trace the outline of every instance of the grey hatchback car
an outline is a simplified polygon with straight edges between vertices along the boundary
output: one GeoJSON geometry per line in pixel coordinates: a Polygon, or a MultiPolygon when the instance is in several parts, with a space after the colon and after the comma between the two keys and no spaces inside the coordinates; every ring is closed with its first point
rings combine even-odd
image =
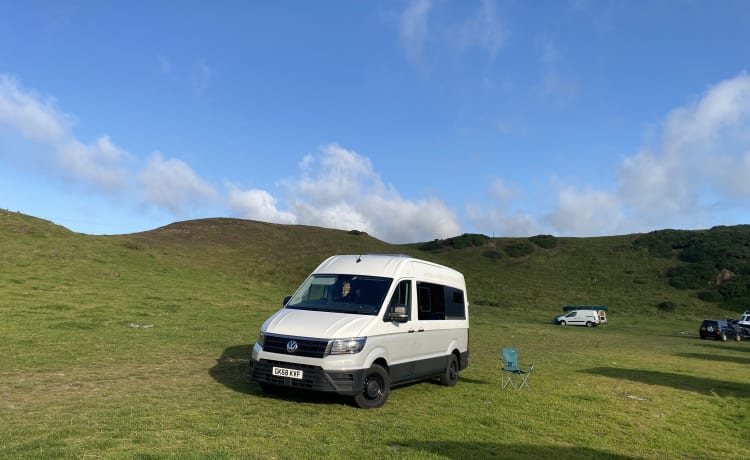
{"type": "Polygon", "coordinates": [[[712,338],[725,341],[729,338],[733,338],[736,342],[741,340],[741,335],[737,329],[731,324],[726,321],[720,320],[707,320],[709,319],[703,321],[699,329],[699,334],[702,339],[712,338]]]}

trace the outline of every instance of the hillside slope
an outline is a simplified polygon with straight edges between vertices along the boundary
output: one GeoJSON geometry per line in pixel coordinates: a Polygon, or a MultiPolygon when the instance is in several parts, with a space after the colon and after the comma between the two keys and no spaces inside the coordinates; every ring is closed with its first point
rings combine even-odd
{"type": "MultiPolygon", "coordinates": [[[[475,308],[509,310],[546,320],[567,304],[605,304],[615,313],[659,315],[658,305],[671,301],[676,316],[687,318],[731,315],[714,304],[697,298],[698,289],[678,289],[669,284],[667,275],[674,267],[686,264],[678,259],[653,256],[648,249],[633,244],[638,235],[591,238],[555,238],[554,245],[544,248],[524,238],[484,238],[466,245],[388,244],[361,232],[333,230],[306,226],[273,224],[234,219],[205,219],[176,223],[147,232],[112,236],[94,236],[78,234],[44,220],[0,210],[0,281],[7,298],[32,306],[34,293],[62,293],[61,300],[92,306],[122,297],[145,296],[158,283],[161,292],[190,292],[216,300],[228,297],[235,299],[243,295],[262,296],[275,303],[294,288],[318,263],[331,254],[380,252],[403,253],[452,266],[466,274],[470,300],[475,308]],[[509,250],[510,246],[524,248],[521,254],[509,250]]],[[[158,306],[159,302],[141,298],[141,304],[158,306]]]]}

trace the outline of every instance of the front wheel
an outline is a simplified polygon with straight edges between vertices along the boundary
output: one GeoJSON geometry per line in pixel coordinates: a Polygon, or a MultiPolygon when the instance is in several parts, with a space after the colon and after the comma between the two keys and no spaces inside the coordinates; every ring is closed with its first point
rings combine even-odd
{"type": "Polygon", "coordinates": [[[727,341],[727,337],[725,333],[722,333],[720,337],[721,341],[725,342],[727,341]]]}
{"type": "Polygon", "coordinates": [[[586,327],[590,327],[589,328],[593,327],[593,323],[589,321],[586,322],[586,327]]]}
{"type": "Polygon", "coordinates": [[[566,326],[566,324],[567,324],[565,320],[563,320],[559,322],[559,325],[562,326],[566,326]]]}
{"type": "Polygon", "coordinates": [[[741,342],[741,336],[738,332],[737,335],[735,337],[735,341],[739,342],[740,340],[741,342]]]}
{"type": "Polygon", "coordinates": [[[371,368],[367,370],[362,387],[359,393],[354,395],[354,402],[359,408],[366,409],[371,409],[380,407],[384,405],[388,397],[390,389],[390,377],[387,371],[381,366],[377,364],[373,364],[371,368]]]}
{"type": "Polygon", "coordinates": [[[459,369],[458,361],[455,355],[451,354],[448,361],[448,364],[443,375],[442,375],[440,379],[440,383],[445,386],[454,386],[457,381],[459,369]]]}

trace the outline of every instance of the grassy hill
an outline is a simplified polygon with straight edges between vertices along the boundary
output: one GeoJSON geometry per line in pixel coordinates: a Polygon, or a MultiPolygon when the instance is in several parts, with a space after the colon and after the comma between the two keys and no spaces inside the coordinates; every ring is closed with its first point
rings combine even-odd
{"type": "Polygon", "coordinates": [[[674,269],[694,262],[644,244],[639,234],[598,238],[513,239],[465,235],[444,241],[391,245],[362,233],[221,218],[181,222],[147,232],[112,236],[81,235],[38,218],[0,210],[0,427],[0,457],[27,457],[348,458],[365,454],[386,458],[526,458],[742,457],[730,447],[749,429],[748,344],[707,343],[696,339],[699,318],[732,316],[733,312],[698,297],[705,287],[674,286],[674,269]],[[451,266],[466,274],[472,319],[471,363],[453,390],[426,383],[395,390],[386,406],[378,411],[359,411],[334,398],[304,395],[269,397],[247,379],[248,357],[260,324],[320,261],[333,253],[401,252],[451,266]],[[537,361],[539,374],[530,380],[535,391],[517,394],[499,391],[499,347],[518,346],[522,356],[537,361]],[[549,321],[567,304],[608,304],[611,325],[595,329],[554,327],[549,321]],[[726,442],[717,450],[709,445],[718,437],[726,442]],[[658,309],[668,301],[674,310],[658,309]]]}

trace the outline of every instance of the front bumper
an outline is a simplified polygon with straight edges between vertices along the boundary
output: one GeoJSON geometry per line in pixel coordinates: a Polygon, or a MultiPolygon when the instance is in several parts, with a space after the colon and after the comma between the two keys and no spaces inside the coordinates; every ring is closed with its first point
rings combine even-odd
{"type": "Polygon", "coordinates": [[[363,385],[365,369],[346,371],[327,371],[318,366],[262,359],[256,360],[252,359],[251,363],[252,367],[250,379],[262,385],[270,385],[314,391],[329,392],[350,396],[358,393],[363,385]],[[273,376],[273,367],[281,367],[301,370],[304,374],[302,379],[273,376]]]}

